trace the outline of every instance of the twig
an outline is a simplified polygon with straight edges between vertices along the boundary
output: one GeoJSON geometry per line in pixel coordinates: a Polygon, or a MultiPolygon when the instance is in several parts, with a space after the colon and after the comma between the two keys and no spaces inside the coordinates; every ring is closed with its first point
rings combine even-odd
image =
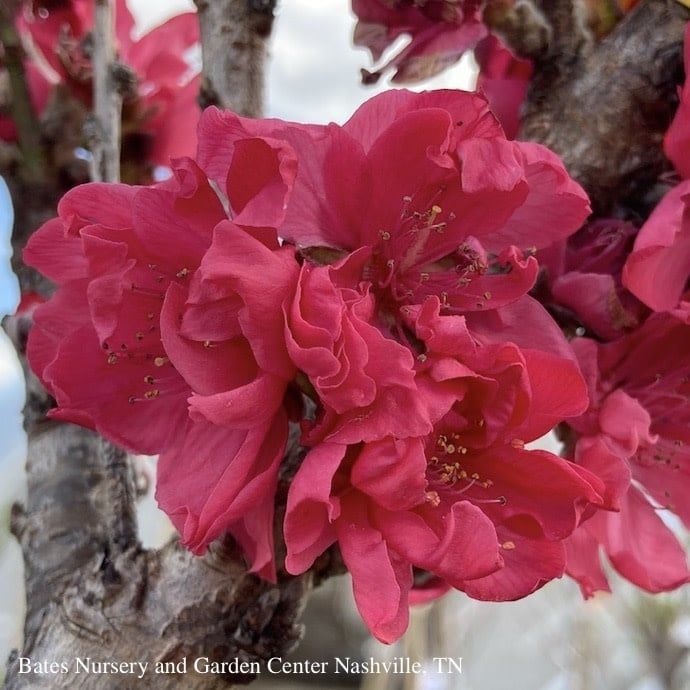
{"type": "Polygon", "coordinates": [[[233,110],[243,116],[260,117],[262,109],[265,76],[266,42],[272,28],[275,0],[195,0],[198,10],[201,38],[203,63],[202,82],[199,99],[202,107],[214,105],[233,110]]]}
{"type": "Polygon", "coordinates": [[[32,104],[23,62],[24,52],[20,37],[15,27],[14,20],[17,9],[16,3],[8,0],[0,3],[0,41],[4,49],[4,64],[9,76],[11,92],[11,113],[17,132],[19,145],[23,160],[23,172],[27,182],[39,183],[44,179],[46,170],[37,115],[32,104]]]}
{"type": "Polygon", "coordinates": [[[92,137],[92,152],[93,158],[92,177],[93,181],[118,182],[120,177],[120,144],[122,99],[115,82],[114,73],[116,62],[114,0],[95,0],[94,23],[94,47],[93,54],[95,131],[92,137]]]}

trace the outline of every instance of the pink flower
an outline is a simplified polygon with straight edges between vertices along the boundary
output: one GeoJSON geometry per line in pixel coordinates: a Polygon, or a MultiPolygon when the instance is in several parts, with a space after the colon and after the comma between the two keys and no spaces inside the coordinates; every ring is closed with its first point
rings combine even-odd
{"type": "Polygon", "coordinates": [[[367,101],[344,126],[304,126],[273,120],[257,122],[213,109],[206,110],[200,126],[202,165],[220,185],[228,176],[228,162],[238,142],[249,135],[284,141],[295,150],[298,161],[297,178],[279,235],[303,248],[304,264],[296,300],[287,315],[290,354],[310,380],[325,407],[320,436],[349,443],[392,435],[405,437],[428,434],[441,411],[415,391],[413,369],[417,346],[406,335],[405,306],[422,304],[430,296],[439,298],[446,313],[472,315],[472,328],[490,328],[494,320],[512,321],[518,311],[524,323],[542,320],[542,309],[526,295],[538,275],[533,251],[575,231],[590,211],[585,194],[568,176],[557,157],[538,145],[508,141],[481,96],[462,92],[433,92],[421,94],[393,90],[367,101]],[[340,263],[325,268],[317,265],[340,259],[340,263]]]}
{"type": "Polygon", "coordinates": [[[640,300],[655,311],[666,311],[675,309],[683,297],[690,277],[690,213],[687,208],[690,197],[690,181],[685,181],[666,194],[640,230],[623,272],[623,285],[640,300]]]}
{"type": "Polygon", "coordinates": [[[603,550],[617,571],[628,580],[650,592],[670,590],[690,580],[684,549],[661,519],[660,511],[676,513],[686,525],[690,525],[690,373],[690,326],[668,314],[651,316],[638,330],[612,343],[601,345],[586,339],[576,341],[575,346],[590,387],[591,408],[579,419],[567,422],[576,434],[575,461],[604,479],[609,500],[617,512],[597,513],[579,528],[568,545],[568,573],[579,582],[586,597],[598,590],[609,591],[608,583],[599,561],[599,551],[603,550]]]}
{"type": "Polygon", "coordinates": [[[411,35],[411,42],[389,61],[374,72],[362,70],[363,79],[367,84],[377,81],[383,73],[391,69],[396,70],[392,80],[399,83],[419,81],[433,76],[459,60],[465,52],[471,49],[488,33],[481,20],[481,0],[352,0],[352,8],[358,19],[354,37],[354,44],[369,48],[374,61],[379,61],[383,52],[402,35],[411,35]]]}
{"type": "Polygon", "coordinates": [[[290,488],[285,523],[288,572],[301,573],[336,540],[352,578],[358,608],[375,637],[385,642],[395,641],[407,628],[408,602],[435,596],[450,585],[482,600],[501,601],[524,597],[564,572],[565,559],[563,542],[594,504],[601,504],[602,483],[590,473],[550,453],[525,450],[525,443],[543,434],[558,419],[578,413],[586,403],[579,373],[555,383],[552,375],[558,365],[557,355],[517,347],[511,343],[479,345],[472,339],[463,316],[440,316],[440,301],[431,298],[410,313],[410,324],[429,347],[418,373],[429,389],[440,388],[455,402],[427,437],[402,439],[388,438],[356,446],[327,442],[319,444],[306,457],[290,488]],[[416,594],[413,567],[427,572],[416,594]]]}
{"type": "Polygon", "coordinates": [[[525,98],[533,70],[532,62],[516,57],[496,36],[490,35],[479,42],[475,49],[475,57],[479,66],[479,73],[477,87],[487,98],[491,109],[501,123],[508,138],[513,138],[517,136],[520,124],[520,111],[525,98]]]}
{"type": "Polygon", "coordinates": [[[631,223],[613,219],[602,219],[590,223],[568,239],[543,250],[538,255],[539,262],[546,268],[546,278],[550,295],[541,298],[544,303],[561,313],[563,322],[572,320],[575,328],[582,325],[604,340],[612,340],[633,329],[647,316],[648,310],[622,286],[622,272],[637,233],[637,228],[631,223]]]}
{"type": "MultiPolygon", "coordinates": [[[[168,166],[171,158],[194,154],[196,139],[196,125],[201,111],[195,101],[199,86],[198,70],[191,67],[185,57],[199,41],[198,23],[194,13],[180,14],[150,31],[137,41],[133,39],[134,21],[124,0],[118,0],[116,7],[116,23],[118,58],[135,72],[138,82],[136,99],[124,103],[123,116],[124,148],[128,147],[128,137],[137,137],[137,147],[145,147],[145,159],[156,165],[168,166]]],[[[73,96],[89,104],[92,98],[91,65],[82,46],[93,26],[93,2],[89,0],[70,0],[63,2],[42,1],[27,2],[17,18],[17,27],[28,52],[27,67],[32,99],[39,115],[47,105],[53,86],[61,83],[68,86],[73,96]]],[[[0,123],[0,134],[7,140],[16,136],[11,120],[3,119],[0,123]]]]}
{"type": "Polygon", "coordinates": [[[23,258],[59,285],[50,302],[37,308],[28,346],[29,363],[58,403],[51,417],[92,427],[114,442],[138,453],[160,454],[157,498],[180,532],[184,543],[197,553],[226,530],[242,544],[256,572],[269,579],[275,576],[273,545],[273,506],[278,467],[285,451],[288,422],[282,399],[295,372],[284,347],[281,305],[294,290],[298,269],[292,248],[280,247],[270,221],[279,220],[291,183],[291,164],[283,150],[267,149],[261,140],[244,140],[241,150],[255,162],[251,173],[242,182],[243,205],[230,221],[222,193],[216,193],[202,170],[189,158],[174,162],[174,179],[153,188],[94,184],[74,188],[60,201],[58,218],[45,224],[31,239],[23,258]],[[242,226],[247,213],[257,218],[256,201],[267,226],[261,230],[242,226]],[[265,184],[275,192],[270,199],[261,196],[265,184]]]}
{"type": "Polygon", "coordinates": [[[309,446],[326,437],[330,442],[351,443],[374,440],[390,435],[400,438],[423,435],[432,429],[431,413],[415,381],[415,358],[409,347],[384,334],[377,324],[377,300],[369,285],[361,283],[371,253],[363,250],[332,266],[316,266],[304,261],[294,301],[286,309],[286,337],[291,358],[300,370],[307,375],[317,393],[322,412],[317,429],[308,436],[309,446]]]}

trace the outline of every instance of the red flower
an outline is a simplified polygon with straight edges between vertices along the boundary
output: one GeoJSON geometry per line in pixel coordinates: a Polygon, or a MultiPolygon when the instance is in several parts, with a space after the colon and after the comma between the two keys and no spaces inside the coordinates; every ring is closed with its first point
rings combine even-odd
{"type": "Polygon", "coordinates": [[[520,348],[510,343],[477,345],[473,340],[462,316],[440,316],[440,301],[431,298],[409,314],[417,336],[429,346],[418,374],[427,389],[441,388],[455,402],[427,437],[402,440],[389,438],[357,446],[324,442],[309,452],[291,485],[285,522],[288,571],[298,573],[307,570],[324,549],[337,541],[353,580],[354,594],[361,614],[375,636],[386,643],[396,640],[406,629],[414,566],[431,575],[414,599],[443,592],[443,582],[482,600],[500,601],[522,598],[563,573],[566,559],[562,540],[569,535],[592,504],[601,504],[602,483],[590,473],[550,453],[525,450],[524,445],[552,427],[555,418],[567,417],[583,409],[584,397],[579,373],[556,383],[552,375],[559,363],[555,354],[520,348]]]}
{"type": "Polygon", "coordinates": [[[568,422],[578,437],[574,460],[605,480],[610,503],[619,512],[597,513],[580,527],[568,545],[568,571],[579,583],[586,597],[598,590],[609,590],[599,559],[599,552],[602,548],[618,572],[633,583],[651,592],[670,590],[690,580],[684,549],[661,519],[659,510],[676,513],[686,525],[690,525],[690,326],[668,314],[652,316],[635,332],[609,344],[599,345],[585,338],[574,343],[590,386],[591,409],[579,419],[568,422]]]}
{"type": "Polygon", "coordinates": [[[264,136],[267,142],[283,140],[295,150],[299,164],[294,188],[279,235],[306,248],[298,296],[287,314],[290,353],[316,389],[325,408],[316,437],[350,443],[391,435],[399,438],[427,434],[444,409],[415,391],[412,353],[421,354],[408,337],[405,306],[422,304],[430,296],[439,298],[446,313],[467,314],[472,329],[480,332],[497,326],[512,337],[537,343],[540,337],[529,332],[528,322],[550,321],[538,304],[525,295],[536,279],[537,264],[531,253],[578,228],[590,210],[582,189],[570,179],[556,156],[538,145],[508,141],[481,96],[460,92],[433,92],[421,94],[393,90],[370,100],[343,126],[304,126],[276,121],[252,121],[213,109],[206,110],[200,126],[200,160],[219,185],[234,174],[228,163],[238,143],[248,136],[264,136]],[[343,262],[325,269],[313,264],[341,257],[343,262]],[[514,320],[519,312],[524,329],[514,320]]]}
{"type": "Polygon", "coordinates": [[[290,356],[300,370],[306,374],[317,393],[322,407],[318,428],[308,436],[309,446],[324,438],[346,444],[378,439],[390,435],[400,438],[423,435],[432,429],[432,414],[415,381],[414,356],[409,347],[384,334],[377,324],[377,300],[369,285],[361,283],[370,254],[362,250],[333,266],[314,266],[307,262],[303,264],[295,299],[286,309],[286,337],[290,356]]]}
{"type": "Polygon", "coordinates": [[[291,183],[289,162],[283,150],[268,149],[262,140],[245,140],[241,149],[254,160],[253,179],[247,174],[242,187],[245,215],[236,206],[234,223],[201,169],[190,158],[175,161],[173,180],[153,188],[92,184],[72,189],[59,204],[59,216],[33,235],[23,258],[58,284],[58,291],[48,303],[37,308],[28,347],[29,363],[59,404],[51,416],[91,427],[118,444],[142,454],[160,453],[157,499],[182,534],[183,542],[197,553],[222,533],[229,530],[244,547],[256,571],[269,578],[275,575],[273,548],[273,506],[278,467],[286,446],[287,418],[281,402],[294,372],[283,343],[281,305],[294,288],[298,270],[293,250],[279,246],[274,230],[245,229],[242,223],[258,202],[267,227],[279,219],[291,183]],[[274,205],[261,195],[263,182],[272,186],[274,205]]]}
{"type": "Polygon", "coordinates": [[[491,109],[501,123],[508,138],[513,138],[517,136],[520,124],[520,111],[534,70],[531,61],[518,58],[495,36],[491,35],[482,40],[475,48],[475,57],[479,66],[479,73],[477,87],[487,98],[491,109]]]}
{"type": "Polygon", "coordinates": [[[553,307],[569,310],[574,317],[574,321],[590,330],[603,340],[612,340],[633,329],[647,316],[648,310],[622,286],[622,271],[638,230],[633,224],[615,219],[602,219],[590,223],[565,241],[553,245],[537,254],[540,263],[546,267],[546,276],[550,294],[542,300],[553,307]]]}
{"type": "MultiPolygon", "coordinates": [[[[688,205],[690,198],[690,181],[685,181],[666,194],[639,232],[633,250],[626,263],[623,274],[623,284],[639,299],[655,311],[666,311],[675,309],[683,298],[690,276],[690,213],[688,205]]],[[[686,302],[686,306],[680,305],[681,310],[690,314],[690,307],[686,302]]]]}
{"type": "Polygon", "coordinates": [[[287,435],[286,395],[296,382],[318,404],[315,418],[303,416],[303,444],[311,448],[290,488],[285,525],[288,571],[301,573],[336,539],[352,576],[359,608],[375,635],[389,642],[405,630],[408,600],[429,597],[448,584],[480,599],[501,600],[523,597],[564,571],[564,539],[598,506],[614,506],[605,484],[587,469],[547,453],[526,451],[523,445],[587,409],[586,387],[572,350],[548,312],[527,295],[537,276],[536,251],[575,232],[589,212],[586,196],[550,151],[536,145],[508,141],[483,97],[461,92],[389,92],[366,103],[343,128],[250,120],[210,108],[200,126],[199,166],[187,158],[175,163],[175,179],[160,186],[87,185],[70,192],[60,204],[59,218],[47,224],[30,243],[25,258],[60,285],[51,302],[38,308],[29,346],[29,360],[59,404],[54,416],[87,425],[132,450],[161,454],[157,497],[196,553],[226,530],[238,540],[261,576],[275,576],[272,536],[275,486],[287,435]],[[425,582],[413,582],[413,566],[424,571],[425,582]]]}
{"type": "Polygon", "coordinates": [[[481,0],[352,0],[352,8],[358,19],[354,37],[355,44],[369,48],[374,61],[378,61],[385,50],[402,35],[411,35],[411,41],[403,50],[374,72],[362,70],[364,82],[371,83],[377,81],[386,70],[395,69],[393,81],[399,83],[419,81],[433,76],[459,60],[466,51],[472,49],[488,32],[481,20],[481,0]]]}
{"type": "MultiPolygon", "coordinates": [[[[168,166],[171,158],[194,154],[196,140],[196,126],[200,112],[195,100],[199,85],[198,70],[191,67],[185,56],[199,41],[198,23],[195,13],[180,14],[150,31],[137,41],[133,39],[134,21],[124,0],[118,0],[116,7],[116,25],[118,58],[135,72],[138,80],[136,100],[125,103],[123,113],[123,135],[143,135],[151,142],[146,154],[153,164],[168,166]]],[[[66,0],[60,3],[44,0],[26,3],[17,20],[17,27],[28,52],[27,67],[32,99],[38,112],[42,112],[48,102],[53,87],[59,83],[66,84],[73,95],[89,104],[91,100],[91,67],[89,58],[84,54],[83,44],[93,25],[93,2],[89,0],[66,0]]],[[[11,120],[0,120],[0,135],[7,140],[16,136],[11,120]]]]}

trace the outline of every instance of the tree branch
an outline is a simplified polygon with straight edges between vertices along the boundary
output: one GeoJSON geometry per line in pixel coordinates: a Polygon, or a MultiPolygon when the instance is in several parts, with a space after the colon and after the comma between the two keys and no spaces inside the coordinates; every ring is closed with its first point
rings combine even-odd
{"type": "Polygon", "coordinates": [[[115,75],[117,68],[115,46],[115,20],[113,0],[95,0],[93,54],[94,92],[94,131],[92,135],[92,150],[93,158],[92,177],[93,181],[118,182],[120,178],[120,147],[122,99],[116,84],[115,75]]]}
{"type": "Polygon", "coordinates": [[[22,172],[26,181],[35,183],[43,181],[45,175],[45,165],[38,121],[31,99],[23,63],[24,53],[20,37],[16,30],[14,21],[18,7],[17,3],[10,0],[0,3],[0,42],[4,49],[3,61],[10,80],[12,118],[16,128],[18,140],[22,156],[22,172]]]}
{"type": "Polygon", "coordinates": [[[275,0],[195,0],[200,26],[203,62],[202,83],[199,100],[202,107],[214,105],[233,110],[241,115],[256,117],[261,116],[263,100],[265,64],[267,49],[266,43],[272,29],[275,0]]]}
{"type": "MultiPolygon", "coordinates": [[[[558,0],[546,11],[548,1],[544,0],[539,14],[546,22],[547,44],[532,50],[535,72],[523,113],[520,138],[543,143],[562,157],[571,175],[583,185],[592,199],[595,214],[629,213],[645,215],[658,198],[653,189],[659,175],[671,167],[662,152],[662,142],[678,103],[677,87],[683,76],[683,38],[690,11],[676,0],[645,0],[619,22],[610,34],[597,43],[587,38],[578,15],[571,11],[568,19],[568,5],[574,8],[579,0],[558,0]]],[[[523,54],[531,55],[524,45],[510,43],[523,54]]],[[[499,32],[506,26],[496,19],[499,32]]],[[[510,42],[510,31],[502,35],[510,42]]],[[[511,25],[511,30],[519,31],[519,26],[511,25]]]]}
{"type": "MultiPolygon", "coordinates": [[[[328,551],[311,572],[295,579],[281,570],[275,586],[248,573],[242,555],[229,537],[212,545],[205,557],[197,558],[173,541],[161,550],[143,551],[136,540],[133,480],[123,454],[81,428],[49,422],[32,436],[29,453],[30,499],[25,511],[15,510],[12,524],[23,548],[26,564],[28,611],[22,657],[37,661],[63,661],[71,671],[63,675],[24,673],[19,653],[11,655],[6,684],[7,690],[23,688],[76,688],[104,690],[140,687],[137,676],[74,674],[76,658],[98,661],[148,662],[147,676],[157,689],[219,690],[233,683],[248,683],[269,657],[287,655],[303,634],[298,620],[311,587],[343,567],[336,553],[328,551]],[[228,663],[236,659],[256,665],[222,675],[194,673],[193,664],[198,657],[228,663]],[[155,674],[155,662],[181,662],[187,658],[187,675],[155,674]]],[[[277,500],[282,501],[301,450],[293,442],[285,462],[277,500]]],[[[281,508],[276,515],[276,532],[280,532],[281,508]]]]}

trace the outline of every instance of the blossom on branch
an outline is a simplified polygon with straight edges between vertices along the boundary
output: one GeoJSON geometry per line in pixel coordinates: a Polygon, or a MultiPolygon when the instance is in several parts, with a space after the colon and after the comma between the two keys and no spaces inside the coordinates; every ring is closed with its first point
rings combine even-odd
{"type": "Polygon", "coordinates": [[[48,222],[28,246],[25,258],[60,286],[50,302],[37,308],[28,359],[58,403],[52,417],[84,424],[134,451],[161,454],[157,496],[189,547],[198,553],[225,531],[235,538],[260,576],[274,578],[279,568],[298,575],[336,542],[352,575],[357,605],[376,637],[390,643],[405,631],[409,602],[428,598],[452,586],[480,599],[499,601],[524,597],[565,571],[565,540],[598,509],[613,509],[604,481],[586,467],[524,445],[588,409],[586,384],[570,345],[546,310],[528,295],[538,275],[537,251],[576,232],[589,214],[588,199],[554,154],[539,145],[509,141],[481,95],[447,91],[418,94],[393,90],[367,101],[343,127],[248,119],[210,107],[201,118],[197,159],[176,160],[173,180],[156,186],[88,185],[72,191],[61,201],[58,219],[48,222]],[[276,564],[272,539],[278,473],[286,447],[289,421],[300,423],[304,451],[288,492],[283,533],[288,558],[276,564]]]}
{"type": "Polygon", "coordinates": [[[623,286],[622,279],[623,268],[632,248],[638,230],[633,223],[614,219],[601,219],[589,223],[572,236],[545,249],[538,254],[539,263],[544,269],[543,280],[537,293],[539,300],[553,311],[558,313],[561,326],[579,335],[578,328],[582,328],[605,341],[613,340],[636,328],[648,316],[649,310],[623,286]]]}
{"type": "Polygon", "coordinates": [[[599,344],[587,339],[576,340],[574,345],[590,388],[590,408],[584,416],[567,422],[576,439],[574,461],[604,479],[608,498],[615,512],[598,512],[578,529],[568,543],[568,573],[579,582],[584,595],[589,596],[598,590],[609,591],[608,582],[600,562],[600,551],[605,552],[614,567],[623,577],[650,592],[668,591],[690,581],[685,550],[661,518],[662,510],[676,515],[690,527],[690,326],[671,314],[658,314],[651,317],[636,331],[608,344],[599,344]]]}

